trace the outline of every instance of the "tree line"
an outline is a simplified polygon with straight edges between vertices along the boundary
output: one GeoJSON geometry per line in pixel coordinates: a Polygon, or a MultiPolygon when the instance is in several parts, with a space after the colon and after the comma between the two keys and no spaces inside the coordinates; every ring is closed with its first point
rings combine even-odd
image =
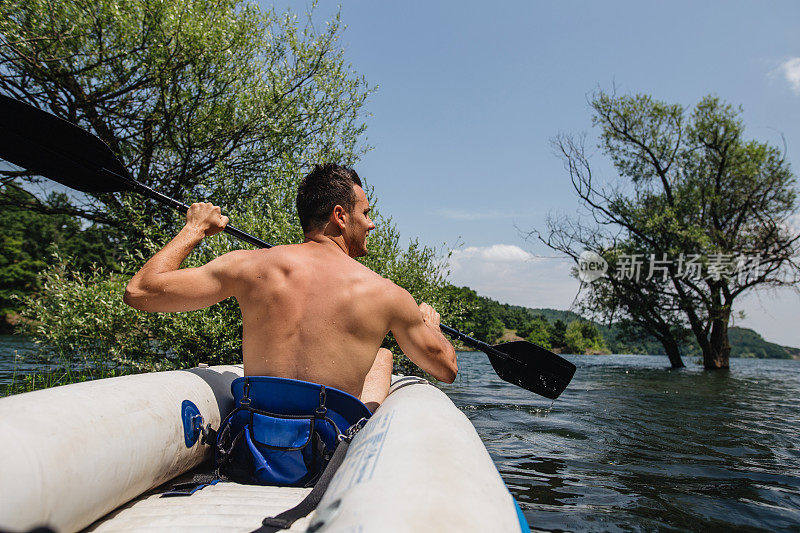
{"type": "MultiPolygon", "coordinates": [[[[463,331],[478,339],[491,344],[520,338],[560,353],[579,354],[636,354],[665,355],[663,346],[658,339],[633,323],[621,321],[609,324],[598,323],[571,311],[548,309],[534,309],[502,303],[479,295],[471,288],[448,286],[448,297],[464,302],[465,306],[460,316],[453,318],[463,331]]],[[[800,349],[788,347],[765,341],[757,332],[746,328],[732,327],[729,331],[733,357],[769,358],[789,358],[800,355],[800,349]]],[[[690,335],[686,332],[680,348],[684,355],[699,358],[703,353],[698,346],[692,344],[690,335]]]]}
{"type": "Polygon", "coordinates": [[[522,307],[502,304],[492,299],[480,296],[473,290],[467,287],[458,287],[450,285],[447,289],[447,297],[463,304],[464,308],[460,316],[454,317],[454,322],[461,330],[479,340],[493,344],[505,339],[522,338],[548,349],[564,353],[609,353],[607,344],[596,324],[585,320],[573,313],[547,310],[555,314],[555,318],[548,319],[545,314],[522,307]]]}

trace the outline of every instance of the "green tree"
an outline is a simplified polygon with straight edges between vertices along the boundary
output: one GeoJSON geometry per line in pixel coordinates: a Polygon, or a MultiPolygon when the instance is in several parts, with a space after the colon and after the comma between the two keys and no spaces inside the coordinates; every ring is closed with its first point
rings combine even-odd
{"type": "MultiPolygon", "coordinates": [[[[73,217],[63,214],[47,215],[19,208],[11,207],[0,210],[0,227],[4,228],[0,241],[0,330],[8,330],[10,325],[7,320],[13,320],[22,309],[22,298],[41,289],[40,274],[49,266],[48,261],[55,252],[68,259],[75,269],[85,270],[94,265],[111,268],[115,263],[112,253],[114,239],[107,229],[94,225],[83,228],[80,222],[73,217]]],[[[48,199],[49,204],[56,206],[65,204],[65,195],[53,193],[48,199]]],[[[13,196],[21,196],[13,190],[7,193],[13,196]]]]}
{"type": "MultiPolygon", "coordinates": [[[[74,122],[99,136],[118,156],[134,178],[180,200],[189,201],[208,197],[225,206],[240,198],[254,198],[267,209],[287,210],[292,204],[297,177],[309,163],[324,161],[353,163],[364,148],[357,142],[365,126],[359,122],[359,111],[370,91],[364,80],[350,69],[337,42],[342,27],[337,16],[318,34],[310,21],[301,27],[295,14],[261,10],[255,3],[232,0],[166,0],[152,3],[135,0],[64,0],[8,0],[0,3],[0,91],[74,122]]],[[[56,206],[29,192],[41,178],[20,170],[1,170],[7,191],[14,190],[25,198],[0,193],[0,205],[16,205],[47,213],[64,213],[125,229],[126,238],[138,247],[160,229],[172,233],[177,219],[166,208],[133,195],[94,194],[56,206]]]]}
{"type": "Polygon", "coordinates": [[[601,351],[606,349],[605,341],[601,333],[595,324],[590,322],[583,322],[581,325],[581,334],[586,341],[588,350],[597,351],[601,351]]]}
{"type": "Polygon", "coordinates": [[[492,344],[504,334],[504,324],[500,317],[501,307],[496,301],[480,296],[473,290],[467,287],[448,286],[446,290],[448,300],[454,310],[452,326],[477,339],[492,344]]]}
{"type": "Polygon", "coordinates": [[[529,321],[522,330],[517,330],[517,334],[524,337],[527,340],[544,348],[548,349],[552,348],[551,338],[552,334],[552,328],[544,317],[539,315],[529,321]]]}
{"type": "MultiPolygon", "coordinates": [[[[353,165],[364,151],[360,110],[371,89],[347,64],[338,41],[342,28],[338,15],[317,33],[308,13],[305,25],[295,14],[261,10],[255,3],[230,0],[86,1],[8,0],[0,5],[0,91],[33,104],[87,128],[106,142],[136,179],[185,202],[209,199],[222,206],[236,225],[277,245],[302,241],[294,206],[297,185],[312,163],[332,161],[353,165]]],[[[113,227],[120,241],[109,244],[119,256],[119,274],[105,269],[77,269],[66,259],[44,273],[41,291],[27,298],[25,312],[31,332],[56,354],[114,362],[130,368],[148,370],[240,361],[241,317],[233,299],[193,313],[147,314],[126,307],[121,299],[128,276],[175,234],[183,222],[182,216],[133,194],[84,195],[58,205],[31,192],[42,178],[6,167],[0,171],[5,186],[0,203],[45,213],[79,217],[113,227]]],[[[401,248],[396,227],[376,210],[377,230],[370,235],[371,256],[364,263],[410,290],[417,300],[427,300],[449,316],[447,301],[439,295],[447,272],[437,251],[415,243],[401,248]]],[[[201,243],[183,264],[193,267],[243,245],[222,233],[201,243]]]]}
{"type": "Polygon", "coordinates": [[[504,304],[500,306],[500,318],[506,328],[514,330],[520,330],[530,318],[530,314],[526,308],[504,304]]]}
{"type": "Polygon", "coordinates": [[[584,322],[576,320],[570,322],[566,327],[564,338],[565,338],[565,352],[570,353],[583,354],[589,352],[601,351],[605,349],[605,343],[603,338],[596,326],[590,322],[584,322]]]}
{"type": "Polygon", "coordinates": [[[559,348],[563,349],[566,345],[566,324],[563,320],[557,319],[553,324],[550,341],[553,348],[559,348]]]}
{"type": "Polygon", "coordinates": [[[550,218],[545,236],[535,232],[544,243],[578,260],[583,249],[599,252],[614,270],[623,255],[637,256],[639,261],[667,259],[665,267],[651,276],[646,262],[643,273],[623,283],[610,276],[584,285],[585,306],[606,320],[622,319],[631,321],[660,340],[668,354],[676,355],[680,326],[688,326],[701,351],[706,369],[727,368],[730,352],[728,326],[736,298],[754,288],[795,284],[800,278],[797,257],[799,235],[787,221],[797,208],[796,180],[779,149],[769,144],[745,139],[741,111],[712,96],[704,97],[693,110],[655,100],[647,95],[621,96],[599,92],[591,101],[593,124],[600,129],[600,150],[609,157],[619,175],[614,183],[600,183],[594,179],[583,137],[563,135],[553,139],[555,150],[562,156],[579,200],[591,212],[592,221],[550,218]],[[702,269],[700,277],[687,270],[687,259],[697,256],[702,269]],[[748,260],[748,268],[732,272],[731,265],[748,260]],[[720,268],[721,260],[728,260],[728,267],[720,268]]]}
{"type": "Polygon", "coordinates": [[[565,350],[569,353],[581,354],[585,353],[586,347],[586,343],[582,333],[581,323],[578,321],[572,321],[566,326],[565,337],[565,350]]]}

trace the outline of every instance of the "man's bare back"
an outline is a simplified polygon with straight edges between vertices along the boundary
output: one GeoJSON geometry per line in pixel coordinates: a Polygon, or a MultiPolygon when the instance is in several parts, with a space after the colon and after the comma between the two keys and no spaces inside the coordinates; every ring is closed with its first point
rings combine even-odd
{"type": "Polygon", "coordinates": [[[391,299],[398,287],[341,252],[338,247],[310,241],[305,243],[252,252],[242,258],[238,277],[241,281],[236,296],[242,311],[244,325],[243,342],[244,363],[247,375],[267,375],[299,379],[330,385],[358,396],[363,388],[364,379],[389,328],[391,299]]]}
{"type": "Polygon", "coordinates": [[[144,265],[129,283],[124,299],[130,306],[150,312],[187,311],[206,307],[231,296],[236,298],[242,310],[244,367],[246,375],[266,375],[311,381],[340,389],[359,397],[374,409],[388,393],[392,354],[379,348],[387,332],[392,331],[400,347],[412,362],[441,381],[452,382],[457,372],[455,351],[439,330],[439,315],[427,304],[418,305],[408,292],[353,259],[366,254],[366,235],[375,227],[369,217],[369,203],[359,183],[351,186],[353,201],[349,207],[336,204],[323,224],[304,229],[307,242],[264,250],[230,252],[198,268],[179,269],[180,264],[201,240],[222,230],[229,220],[212,204],[193,204],[188,212],[186,225],[176,237],[144,265]]]}

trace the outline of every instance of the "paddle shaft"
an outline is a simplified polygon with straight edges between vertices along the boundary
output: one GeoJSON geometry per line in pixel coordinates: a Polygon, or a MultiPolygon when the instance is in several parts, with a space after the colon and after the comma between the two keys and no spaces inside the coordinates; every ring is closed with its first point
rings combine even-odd
{"type": "MultiPolygon", "coordinates": [[[[185,214],[188,210],[189,206],[165,195],[135,180],[120,175],[103,167],[102,172],[118,180],[121,180],[129,184],[132,189],[144,195],[161,203],[169,206],[185,214]]],[[[231,225],[227,225],[223,231],[237,238],[250,244],[264,248],[270,248],[274,246],[231,225]]]]}
{"type": "MultiPolygon", "coordinates": [[[[169,206],[183,213],[188,212],[189,206],[163,194],[135,180],[122,176],[107,169],[103,168],[102,171],[115,179],[122,180],[129,184],[133,190],[161,203],[169,206]]],[[[507,355],[495,349],[491,346],[483,342],[473,338],[453,328],[442,324],[439,329],[452,338],[461,340],[470,346],[480,350],[506,359],[507,355]]],[[[266,248],[270,248],[274,246],[230,225],[227,225],[223,231],[239,239],[259,247],[266,248]]]]}
{"type": "Polygon", "coordinates": [[[473,338],[455,329],[440,323],[440,330],[454,339],[460,340],[466,344],[487,354],[488,355],[493,355],[504,359],[508,359],[508,355],[496,349],[492,346],[486,343],[473,338]]]}

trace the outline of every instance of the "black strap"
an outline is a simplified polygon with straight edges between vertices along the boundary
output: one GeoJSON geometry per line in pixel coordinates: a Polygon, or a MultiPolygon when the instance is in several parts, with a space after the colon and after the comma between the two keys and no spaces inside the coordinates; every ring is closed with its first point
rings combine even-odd
{"type": "Polygon", "coordinates": [[[168,491],[161,494],[159,498],[191,496],[196,492],[208,486],[216,484],[219,480],[217,479],[210,483],[205,483],[189,482],[176,484],[168,491]]]}
{"type": "Polygon", "coordinates": [[[419,384],[430,385],[430,382],[423,378],[416,376],[404,376],[393,383],[391,388],[391,392],[393,393],[400,389],[405,387],[411,385],[419,384]]]}
{"type": "Polygon", "coordinates": [[[160,495],[161,498],[190,496],[199,490],[201,490],[208,486],[214,485],[220,481],[225,481],[222,476],[218,476],[211,462],[206,462],[199,466],[195,471],[190,481],[174,484],[169,489],[160,495]]]}
{"type": "Polygon", "coordinates": [[[251,533],[272,533],[290,528],[295,521],[307,515],[317,507],[327,489],[334,474],[343,461],[349,446],[349,440],[345,437],[337,446],[333,456],[314,487],[299,504],[273,517],[268,517],[263,520],[260,528],[256,529],[251,533]]]}

